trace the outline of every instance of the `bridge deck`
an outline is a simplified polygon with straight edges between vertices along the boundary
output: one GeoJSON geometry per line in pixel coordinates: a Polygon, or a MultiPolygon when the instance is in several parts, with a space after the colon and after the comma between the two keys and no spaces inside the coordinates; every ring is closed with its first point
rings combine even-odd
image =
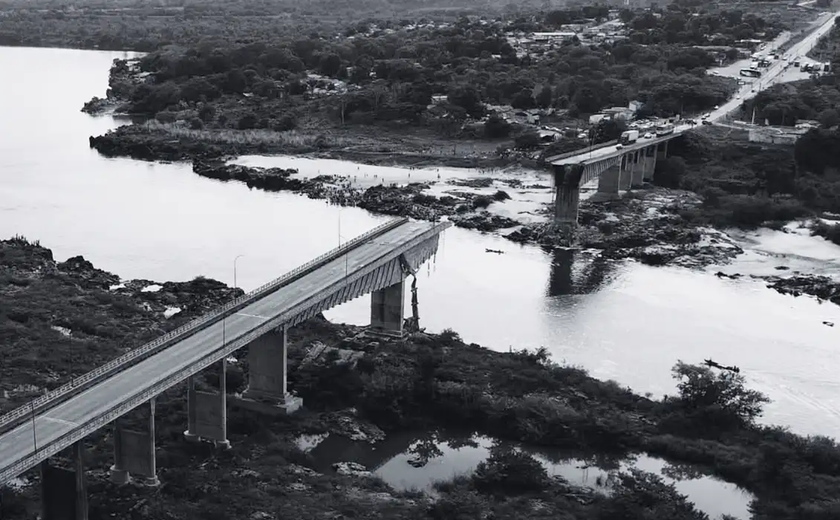
{"type": "MultiPolygon", "coordinates": [[[[39,449],[69,433],[74,429],[115,408],[125,398],[152,387],[156,381],[183,371],[207,355],[223,347],[223,326],[226,344],[245,335],[274,318],[344,279],[346,271],[352,274],[357,270],[376,263],[378,259],[432,228],[433,224],[420,222],[407,222],[329,262],[320,268],[253,302],[227,318],[224,323],[218,322],[176,343],[157,354],[95,385],[40,415],[34,418],[35,436],[39,449]]],[[[2,472],[17,462],[34,453],[33,422],[27,421],[0,437],[0,484],[2,484],[2,472]]]]}
{"type": "Polygon", "coordinates": [[[659,137],[655,136],[647,139],[640,137],[636,142],[625,145],[619,148],[615,145],[598,149],[591,152],[585,151],[577,155],[554,161],[550,164],[557,165],[569,165],[583,163],[593,163],[602,161],[634,151],[634,150],[644,148],[679,137],[691,127],[683,124],[675,127],[674,133],[664,136],[659,137]]]}

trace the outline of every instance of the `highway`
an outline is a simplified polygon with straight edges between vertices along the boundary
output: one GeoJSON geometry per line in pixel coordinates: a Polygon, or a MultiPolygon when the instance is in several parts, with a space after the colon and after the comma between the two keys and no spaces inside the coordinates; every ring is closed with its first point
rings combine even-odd
{"type": "MultiPolygon", "coordinates": [[[[817,40],[828,32],[834,24],[834,19],[839,13],[827,13],[819,19],[823,21],[809,34],[801,41],[795,44],[783,53],[791,58],[787,63],[781,59],[772,61],[770,66],[764,70],[760,79],[753,83],[747,83],[726,103],[709,113],[708,119],[713,122],[719,120],[738,108],[745,100],[750,99],[763,89],[781,82],[787,68],[792,66],[792,62],[794,57],[806,54],[816,44],[817,40]]],[[[761,54],[767,55],[774,48],[766,48],[761,54]]]]}
{"type": "Polygon", "coordinates": [[[122,402],[151,388],[158,382],[169,376],[177,375],[209,354],[221,350],[225,345],[267,323],[272,319],[313,297],[323,293],[333,285],[342,282],[347,272],[351,275],[359,269],[373,264],[392,251],[433,228],[436,224],[425,222],[407,222],[329,262],[320,268],[249,304],[224,320],[217,322],[150,357],[104,380],[34,418],[34,440],[33,435],[33,421],[28,421],[0,436],[0,484],[14,476],[2,475],[9,467],[34,453],[34,442],[41,449],[77,428],[104,414],[116,409],[122,402]]]}
{"type": "MultiPolygon", "coordinates": [[[[780,59],[775,61],[764,72],[759,82],[746,84],[727,102],[707,114],[707,119],[713,123],[723,118],[731,112],[739,108],[744,101],[753,97],[762,89],[782,81],[787,67],[792,66],[792,60],[787,62],[780,59]]],[[[555,165],[565,165],[576,164],[605,159],[621,155],[627,151],[649,146],[653,144],[671,139],[694,127],[677,121],[673,135],[657,138],[645,139],[641,136],[646,132],[640,131],[640,137],[636,143],[623,146],[616,145],[602,148],[591,151],[583,151],[578,155],[551,162],[555,165]]],[[[840,12],[823,14],[817,21],[818,25],[801,41],[794,45],[784,53],[792,58],[806,53],[816,44],[817,40],[828,32],[834,24],[834,19],[840,12]]],[[[788,38],[779,38],[761,52],[766,55],[775,48],[788,40],[788,38]]]]}

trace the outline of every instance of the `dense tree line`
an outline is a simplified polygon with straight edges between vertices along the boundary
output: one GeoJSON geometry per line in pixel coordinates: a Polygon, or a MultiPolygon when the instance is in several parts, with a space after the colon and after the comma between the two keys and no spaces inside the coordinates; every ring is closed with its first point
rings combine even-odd
{"type": "Polygon", "coordinates": [[[627,24],[631,41],[642,44],[673,44],[726,46],[745,39],[761,39],[768,40],[777,36],[785,27],[777,20],[766,20],[760,16],[740,10],[707,11],[708,5],[692,6],[672,2],[665,8],[658,10],[632,11],[625,9],[620,12],[621,19],[627,24]]]}
{"type": "MultiPolygon", "coordinates": [[[[725,100],[733,87],[728,80],[706,76],[704,70],[712,61],[707,53],[696,49],[666,46],[644,46],[627,41],[589,47],[573,42],[548,50],[537,56],[518,56],[505,37],[508,26],[502,22],[462,19],[452,25],[409,25],[386,29],[370,24],[353,25],[350,37],[330,38],[317,34],[298,37],[289,36],[274,43],[231,44],[209,41],[186,47],[171,46],[151,53],[140,61],[141,70],[151,73],[152,80],[131,92],[130,112],[152,114],[163,111],[198,110],[202,104],[224,103],[231,97],[248,95],[250,104],[281,107],[284,112],[309,103],[328,108],[336,121],[406,120],[419,121],[425,116],[433,95],[447,96],[443,109],[452,123],[485,116],[485,104],[509,104],[521,109],[542,107],[568,110],[572,116],[595,113],[608,106],[626,106],[631,99],[643,101],[645,113],[664,115],[701,111],[725,100]],[[330,81],[313,79],[311,72],[345,83],[346,88],[337,89],[330,81]],[[315,85],[335,90],[335,95],[313,95],[315,85]]],[[[257,118],[270,128],[272,115],[257,118]]],[[[226,126],[238,126],[238,121],[226,120],[226,126]]]]}

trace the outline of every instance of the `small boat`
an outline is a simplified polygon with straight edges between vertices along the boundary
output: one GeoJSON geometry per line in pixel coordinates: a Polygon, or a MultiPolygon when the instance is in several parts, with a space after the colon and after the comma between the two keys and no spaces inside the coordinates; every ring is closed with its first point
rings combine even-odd
{"type": "Polygon", "coordinates": [[[486,248],[486,252],[489,253],[504,254],[505,252],[501,250],[497,250],[486,248]]]}
{"type": "Polygon", "coordinates": [[[707,366],[723,370],[727,370],[731,371],[735,373],[740,373],[739,367],[735,366],[728,366],[722,365],[710,359],[703,360],[707,366]]]}

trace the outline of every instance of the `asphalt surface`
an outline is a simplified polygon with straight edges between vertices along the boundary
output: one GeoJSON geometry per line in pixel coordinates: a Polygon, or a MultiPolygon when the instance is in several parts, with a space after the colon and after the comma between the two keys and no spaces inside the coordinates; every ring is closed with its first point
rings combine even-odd
{"type": "MultiPolygon", "coordinates": [[[[436,224],[424,222],[408,222],[358,247],[284,287],[250,304],[225,320],[212,325],[155,355],[105,380],[41,415],[36,416],[34,421],[35,437],[38,447],[42,448],[77,427],[117,407],[120,402],[153,386],[157,381],[186,369],[208,354],[223,347],[223,333],[228,343],[260,326],[308,298],[318,294],[355,271],[374,262],[382,256],[432,228],[436,224]]],[[[0,437],[0,472],[34,452],[33,423],[29,421],[0,437]]]]}
{"type": "MultiPolygon", "coordinates": [[[[801,41],[783,53],[792,59],[787,62],[780,59],[773,62],[763,73],[761,78],[753,84],[746,84],[728,101],[706,115],[708,120],[713,123],[718,121],[733,111],[739,108],[744,101],[753,97],[761,90],[777,83],[783,82],[792,68],[793,56],[803,56],[816,44],[817,40],[831,29],[839,12],[822,15],[818,20],[819,25],[807,36],[801,41]]],[[[677,123],[673,134],[659,138],[655,137],[648,139],[641,137],[645,132],[640,131],[640,138],[634,143],[620,147],[616,146],[605,147],[590,152],[586,151],[574,156],[551,162],[555,165],[568,165],[606,159],[624,154],[635,149],[646,147],[660,142],[669,140],[694,127],[686,124],[677,123]]],[[[759,54],[766,56],[781,45],[789,40],[789,35],[783,35],[766,46],[759,54]]],[[[700,124],[700,116],[696,121],[700,124]]]]}

